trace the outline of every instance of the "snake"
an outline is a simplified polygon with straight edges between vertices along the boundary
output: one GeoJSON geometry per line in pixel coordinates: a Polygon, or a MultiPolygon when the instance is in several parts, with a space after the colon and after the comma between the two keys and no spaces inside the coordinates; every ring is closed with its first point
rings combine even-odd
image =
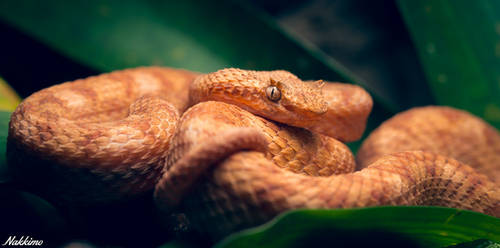
{"type": "Polygon", "coordinates": [[[465,111],[443,106],[416,107],[398,114],[383,123],[368,136],[355,157],[345,143],[358,140],[362,137],[374,101],[362,87],[344,83],[317,81],[304,81],[286,70],[256,71],[229,68],[206,74],[165,67],[140,67],[112,72],[60,84],[36,92],[24,100],[11,115],[7,144],[7,159],[12,178],[26,189],[39,195],[59,206],[80,206],[125,200],[149,193],[153,195],[158,212],[164,215],[181,210],[197,230],[216,239],[235,231],[261,224],[288,210],[304,208],[349,208],[388,205],[433,205],[472,210],[500,218],[500,134],[496,129],[481,119],[465,111]]]}

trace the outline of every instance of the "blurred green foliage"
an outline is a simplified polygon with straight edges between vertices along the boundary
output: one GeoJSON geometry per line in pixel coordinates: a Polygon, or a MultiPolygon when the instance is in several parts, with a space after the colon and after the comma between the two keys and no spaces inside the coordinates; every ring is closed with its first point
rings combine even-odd
{"type": "Polygon", "coordinates": [[[12,88],[0,77],[0,110],[7,111],[13,111],[17,106],[20,102],[21,100],[20,98],[12,88]]]}
{"type": "Polygon", "coordinates": [[[428,81],[438,103],[442,105],[447,105],[470,111],[470,112],[487,120],[498,129],[500,125],[500,1],[480,0],[473,1],[463,0],[423,0],[419,1],[407,0],[398,0],[400,8],[420,55],[422,65],[426,73],[428,81]]]}
{"type": "Polygon", "coordinates": [[[6,161],[6,149],[7,143],[8,127],[11,113],[9,112],[4,111],[0,111],[0,183],[2,183],[7,182],[9,177],[8,174],[7,166],[6,161]]]}
{"type": "Polygon", "coordinates": [[[391,98],[379,99],[381,89],[372,88],[333,59],[325,56],[320,51],[297,42],[280,30],[275,24],[244,4],[233,1],[224,0],[217,3],[190,0],[174,2],[154,0],[142,1],[137,0],[120,2],[107,0],[73,1],[48,0],[41,2],[19,1],[0,1],[0,18],[17,27],[63,53],[85,64],[102,71],[108,71],[144,65],[162,65],[187,69],[202,72],[210,72],[227,67],[235,67],[264,70],[281,68],[292,71],[300,77],[306,79],[319,79],[357,83],[367,87],[386,109],[395,110],[396,106],[391,105],[391,98]]]}

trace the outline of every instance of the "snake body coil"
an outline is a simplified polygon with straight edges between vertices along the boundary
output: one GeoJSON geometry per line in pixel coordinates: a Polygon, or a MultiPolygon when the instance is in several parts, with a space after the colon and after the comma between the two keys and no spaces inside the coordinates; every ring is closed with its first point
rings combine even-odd
{"type": "Polygon", "coordinates": [[[132,197],[155,189],[154,196],[159,209],[168,212],[181,206],[195,226],[215,237],[249,226],[259,224],[288,209],[303,208],[339,208],[384,205],[439,205],[473,210],[500,217],[500,193],[497,186],[500,168],[500,136],[496,130],[481,120],[465,112],[445,107],[417,108],[398,115],[383,124],[365,141],[357,156],[357,163],[362,170],[355,172],[355,157],[341,141],[353,141],[361,137],[372,103],[370,96],[360,87],[338,83],[304,82],[286,71],[261,72],[229,69],[203,75],[181,70],[154,67],[124,70],[54,86],[40,91],[25,99],[12,115],[9,129],[8,158],[15,179],[31,190],[60,205],[94,204],[132,197]]]}

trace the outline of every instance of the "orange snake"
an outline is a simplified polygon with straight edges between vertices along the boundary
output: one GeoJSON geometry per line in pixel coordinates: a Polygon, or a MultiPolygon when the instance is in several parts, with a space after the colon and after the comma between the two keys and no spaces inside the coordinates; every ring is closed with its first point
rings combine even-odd
{"type": "Polygon", "coordinates": [[[416,108],[393,117],[372,133],[363,144],[356,158],[360,171],[355,172],[355,158],[343,143],[361,138],[372,103],[371,98],[361,87],[338,83],[304,82],[287,71],[258,72],[235,69],[226,69],[202,75],[183,70],[155,67],[145,67],[114,72],[58,85],[36,92],[21,103],[11,117],[8,141],[8,160],[13,177],[31,191],[37,193],[59,205],[89,205],[131,198],[154,190],[154,196],[158,207],[164,214],[181,207],[195,227],[216,237],[250,226],[262,223],[284,211],[297,208],[340,208],[382,205],[438,205],[472,210],[500,217],[500,193],[497,186],[500,169],[500,136],[498,131],[481,120],[465,112],[446,107],[432,107],[416,108]]]}

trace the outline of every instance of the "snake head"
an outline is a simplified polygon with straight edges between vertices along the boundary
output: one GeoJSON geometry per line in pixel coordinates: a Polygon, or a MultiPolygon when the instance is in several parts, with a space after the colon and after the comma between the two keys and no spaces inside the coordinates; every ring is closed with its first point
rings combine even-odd
{"type": "Polygon", "coordinates": [[[322,115],[327,112],[327,104],[324,99],[322,92],[322,88],[323,84],[321,80],[313,83],[305,82],[297,78],[288,78],[284,80],[275,80],[272,76],[269,80],[269,85],[265,90],[267,99],[280,105],[284,108],[285,112],[290,115],[296,117],[301,117],[302,120],[310,118],[314,119],[322,115]]]}
{"type": "Polygon", "coordinates": [[[253,71],[230,68],[203,75],[197,78],[190,87],[190,96],[191,104],[195,104],[202,101],[220,101],[236,105],[254,114],[279,122],[293,126],[309,128],[313,123],[317,123],[328,110],[328,105],[323,96],[321,81],[315,82],[304,82],[292,73],[283,70],[267,71],[253,71]]]}

